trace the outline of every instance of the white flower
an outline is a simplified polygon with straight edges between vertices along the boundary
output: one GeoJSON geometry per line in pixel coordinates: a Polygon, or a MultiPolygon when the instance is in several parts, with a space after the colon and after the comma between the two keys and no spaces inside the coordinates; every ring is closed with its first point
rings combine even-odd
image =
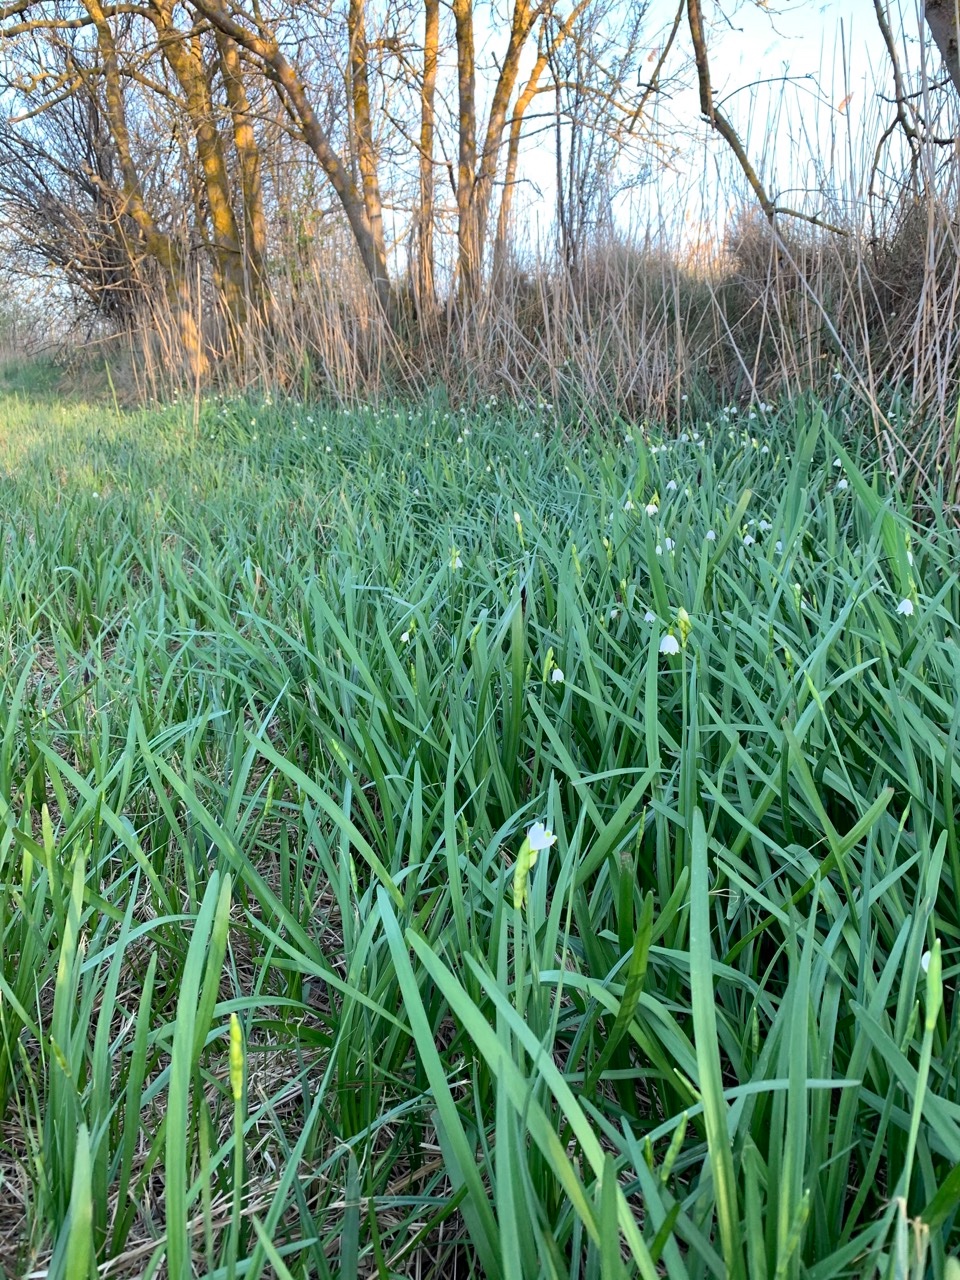
{"type": "Polygon", "coordinates": [[[92,498],[97,499],[99,499],[100,495],[98,491],[92,491],[92,498]]]}
{"type": "Polygon", "coordinates": [[[615,620],[619,615],[619,609],[615,607],[610,609],[609,614],[609,620],[615,620]]]}
{"type": "Polygon", "coordinates": [[[672,552],[675,548],[675,541],[667,536],[664,543],[666,550],[672,552]]]}
{"type": "Polygon", "coordinates": [[[769,451],[769,446],[765,444],[760,450],[760,453],[763,455],[769,454],[770,450],[769,451]]]}
{"type": "Polygon", "coordinates": [[[842,478],[837,482],[836,489],[838,491],[843,491],[847,489],[849,483],[846,478],[842,478]]]}
{"type": "Polygon", "coordinates": [[[676,491],[677,487],[677,482],[671,479],[666,485],[666,490],[671,492],[676,491]]]}
{"type": "Polygon", "coordinates": [[[453,550],[451,554],[451,568],[456,571],[462,567],[462,560],[458,551],[453,550]]]}
{"type": "Polygon", "coordinates": [[[659,648],[660,653],[666,655],[677,654],[680,650],[680,644],[676,637],[670,634],[666,634],[662,639],[659,648]]]}
{"type": "Polygon", "coordinates": [[[914,606],[912,601],[908,597],[901,600],[896,609],[896,614],[908,617],[913,616],[914,610],[914,606]]]}
{"type": "Polygon", "coordinates": [[[624,436],[624,444],[626,445],[631,443],[633,439],[632,435],[628,434],[624,436]]]}
{"type": "Polygon", "coordinates": [[[683,394],[682,396],[681,394],[681,401],[683,402],[687,402],[688,400],[688,396],[687,394],[683,394]]]}
{"type": "Polygon", "coordinates": [[[716,541],[716,534],[713,529],[709,529],[705,535],[705,539],[710,542],[716,541]]]}
{"type": "Polygon", "coordinates": [[[522,523],[520,514],[514,510],[513,515],[514,521],[519,527],[522,523]]]}
{"type": "Polygon", "coordinates": [[[410,631],[404,631],[400,637],[401,643],[405,644],[409,642],[410,638],[410,631]]]}
{"type": "Polygon", "coordinates": [[[689,441],[689,437],[688,433],[684,432],[679,437],[680,442],[685,443],[689,441]]]}
{"type": "Polygon", "coordinates": [[[558,667],[554,667],[550,676],[551,683],[562,684],[565,678],[563,670],[558,667]]]}
{"type": "Polygon", "coordinates": [[[743,537],[743,545],[748,546],[753,545],[755,540],[749,533],[743,537]]]}
{"type": "Polygon", "coordinates": [[[556,836],[541,823],[537,822],[527,830],[526,837],[531,852],[539,852],[552,846],[556,841],[556,836]]]}
{"type": "Polygon", "coordinates": [[[838,457],[833,460],[833,466],[836,468],[842,468],[842,460],[838,457]]]}
{"type": "Polygon", "coordinates": [[[658,507],[656,503],[650,502],[645,507],[645,511],[648,516],[653,517],[658,514],[658,507]]]}
{"type": "Polygon", "coordinates": [[[623,505],[623,510],[628,512],[634,510],[634,504],[630,498],[627,498],[623,505]]]}
{"type": "Polygon", "coordinates": [[[783,549],[783,542],[779,539],[775,544],[775,549],[778,553],[782,553],[783,549]]]}
{"type": "Polygon", "coordinates": [[[662,548],[660,544],[657,544],[655,548],[655,554],[661,557],[662,553],[662,548]]]}
{"type": "Polygon", "coordinates": [[[650,610],[646,610],[644,617],[644,621],[647,623],[652,623],[656,621],[656,614],[650,610]]]}
{"type": "Polygon", "coordinates": [[[769,532],[772,528],[772,524],[765,520],[761,519],[759,522],[758,527],[761,532],[769,532]]]}

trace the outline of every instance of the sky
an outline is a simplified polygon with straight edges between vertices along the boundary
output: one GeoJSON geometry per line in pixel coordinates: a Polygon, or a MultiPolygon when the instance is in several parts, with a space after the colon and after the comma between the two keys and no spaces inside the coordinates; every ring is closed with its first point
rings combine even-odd
{"type": "MultiPolygon", "coordinates": [[[[750,0],[704,1],[704,14],[710,25],[710,58],[715,100],[743,137],[750,159],[760,169],[769,193],[782,204],[830,212],[810,202],[807,193],[825,180],[852,197],[863,187],[889,108],[878,102],[875,85],[889,86],[888,62],[871,0],[781,0],[763,4],[750,0]]],[[[695,84],[672,93],[659,107],[658,133],[684,144],[665,168],[646,184],[622,191],[613,204],[618,221],[635,225],[661,219],[670,227],[683,226],[682,238],[692,244],[701,239],[718,240],[744,201],[745,183],[723,140],[702,126],[687,140],[689,130],[701,117],[695,84]]],[[[890,15],[906,70],[917,65],[920,54],[918,10],[909,3],[892,3],[890,15]]],[[[677,0],[652,0],[648,17],[653,46],[658,33],[673,20],[677,0]]],[[[672,56],[676,67],[689,58],[690,46],[684,25],[685,40],[672,56]]]]}

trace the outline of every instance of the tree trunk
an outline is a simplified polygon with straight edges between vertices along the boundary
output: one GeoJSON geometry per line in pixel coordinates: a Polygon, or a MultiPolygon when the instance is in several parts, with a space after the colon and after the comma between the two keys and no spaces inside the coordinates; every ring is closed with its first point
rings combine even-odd
{"type": "Polygon", "coordinates": [[[471,304],[478,298],[481,273],[482,247],[478,235],[473,197],[476,169],[477,146],[476,81],[473,17],[473,0],[453,0],[457,51],[458,91],[458,157],[457,186],[459,291],[464,300],[471,304]]]}
{"type": "Polygon", "coordinates": [[[280,47],[279,42],[273,34],[252,31],[241,22],[222,0],[193,0],[194,7],[208,19],[215,28],[234,40],[263,64],[269,78],[278,86],[283,102],[298,125],[302,137],[314,155],[331,185],[347,219],[366,273],[371,281],[384,314],[392,320],[394,309],[393,292],[389,276],[381,213],[378,206],[369,212],[348,170],[334,148],[311,104],[303,81],[280,47]]]}
{"type": "Polygon", "coordinates": [[[265,269],[266,245],[266,220],[263,201],[261,157],[254,130],[252,112],[246,90],[238,45],[229,36],[217,31],[216,36],[220,68],[230,111],[234,147],[238,166],[243,214],[242,245],[246,290],[257,315],[262,319],[266,318],[268,307],[268,290],[265,269]]]}
{"type": "Polygon", "coordinates": [[[960,94],[960,38],[958,38],[958,10],[956,0],[924,0],[924,16],[932,36],[938,48],[956,91],[960,94]]]}
{"type": "Polygon", "coordinates": [[[124,105],[117,51],[110,26],[99,0],[84,0],[84,6],[96,30],[104,88],[105,110],[121,175],[123,200],[122,212],[128,215],[138,232],[143,249],[157,264],[163,273],[166,293],[180,340],[193,377],[200,380],[209,373],[209,361],[196,315],[185,256],[181,245],[170,235],[159,228],[144,201],[139,176],[134,165],[124,105]]]}
{"type": "Polygon", "coordinates": [[[436,309],[435,260],[435,200],[434,145],[436,125],[435,106],[439,46],[440,0],[425,0],[424,15],[425,21],[423,75],[421,94],[421,119],[419,164],[420,206],[415,218],[415,260],[413,277],[416,301],[421,321],[430,322],[436,309]]]}
{"type": "Polygon", "coordinates": [[[198,36],[179,30],[174,23],[172,6],[168,0],[154,0],[150,15],[156,28],[164,56],[184,93],[186,110],[194,137],[207,213],[210,221],[216,285],[229,324],[231,345],[237,352],[241,348],[246,327],[248,299],[240,233],[232,203],[229,178],[198,36]]]}

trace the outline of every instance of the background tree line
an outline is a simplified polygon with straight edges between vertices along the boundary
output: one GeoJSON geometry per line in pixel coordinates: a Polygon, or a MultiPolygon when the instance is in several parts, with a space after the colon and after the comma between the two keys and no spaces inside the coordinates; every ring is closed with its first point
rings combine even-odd
{"type": "MultiPolygon", "coordinates": [[[[11,264],[23,274],[42,277],[91,332],[139,335],[165,368],[185,367],[193,377],[319,377],[342,392],[362,390],[385,375],[428,380],[465,369],[564,395],[569,361],[579,364],[577,395],[620,407],[661,405],[679,394],[681,379],[753,388],[772,378],[814,376],[827,360],[863,354],[863,336],[890,328],[889,264],[911,218],[933,197],[943,210],[951,203],[953,131],[932,101],[960,83],[955,4],[929,0],[925,24],[948,73],[901,70],[898,13],[880,0],[874,6],[890,57],[889,82],[877,107],[882,129],[872,167],[855,199],[786,211],[713,93],[710,30],[724,10],[682,0],[664,22],[643,0],[511,0],[487,10],[472,0],[330,0],[265,5],[256,0],[14,0],[0,9],[7,117],[0,131],[0,219],[11,264]],[[697,85],[702,119],[729,147],[760,220],[744,215],[734,247],[735,283],[666,261],[661,242],[628,245],[612,229],[608,196],[619,174],[650,175],[676,144],[656,126],[659,98],[687,75],[697,85]],[[518,191],[524,178],[546,181],[555,194],[554,241],[538,273],[512,251],[518,191]],[[899,142],[895,190],[872,202],[883,148],[899,142]],[[537,136],[536,172],[524,174],[524,148],[537,136]]],[[[946,271],[954,237],[945,235],[931,259],[946,271]]]]}

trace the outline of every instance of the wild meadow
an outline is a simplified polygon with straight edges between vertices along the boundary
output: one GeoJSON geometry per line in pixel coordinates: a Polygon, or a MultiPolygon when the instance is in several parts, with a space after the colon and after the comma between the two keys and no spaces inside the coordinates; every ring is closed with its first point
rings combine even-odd
{"type": "Polygon", "coordinates": [[[855,407],[795,400],[682,413],[670,427],[611,419],[570,427],[546,405],[333,410],[242,398],[129,411],[56,399],[37,388],[0,399],[0,1261],[6,1277],[393,1278],[763,1280],[956,1280],[960,1247],[960,834],[960,535],[941,493],[910,494],[888,480],[855,407]]]}

